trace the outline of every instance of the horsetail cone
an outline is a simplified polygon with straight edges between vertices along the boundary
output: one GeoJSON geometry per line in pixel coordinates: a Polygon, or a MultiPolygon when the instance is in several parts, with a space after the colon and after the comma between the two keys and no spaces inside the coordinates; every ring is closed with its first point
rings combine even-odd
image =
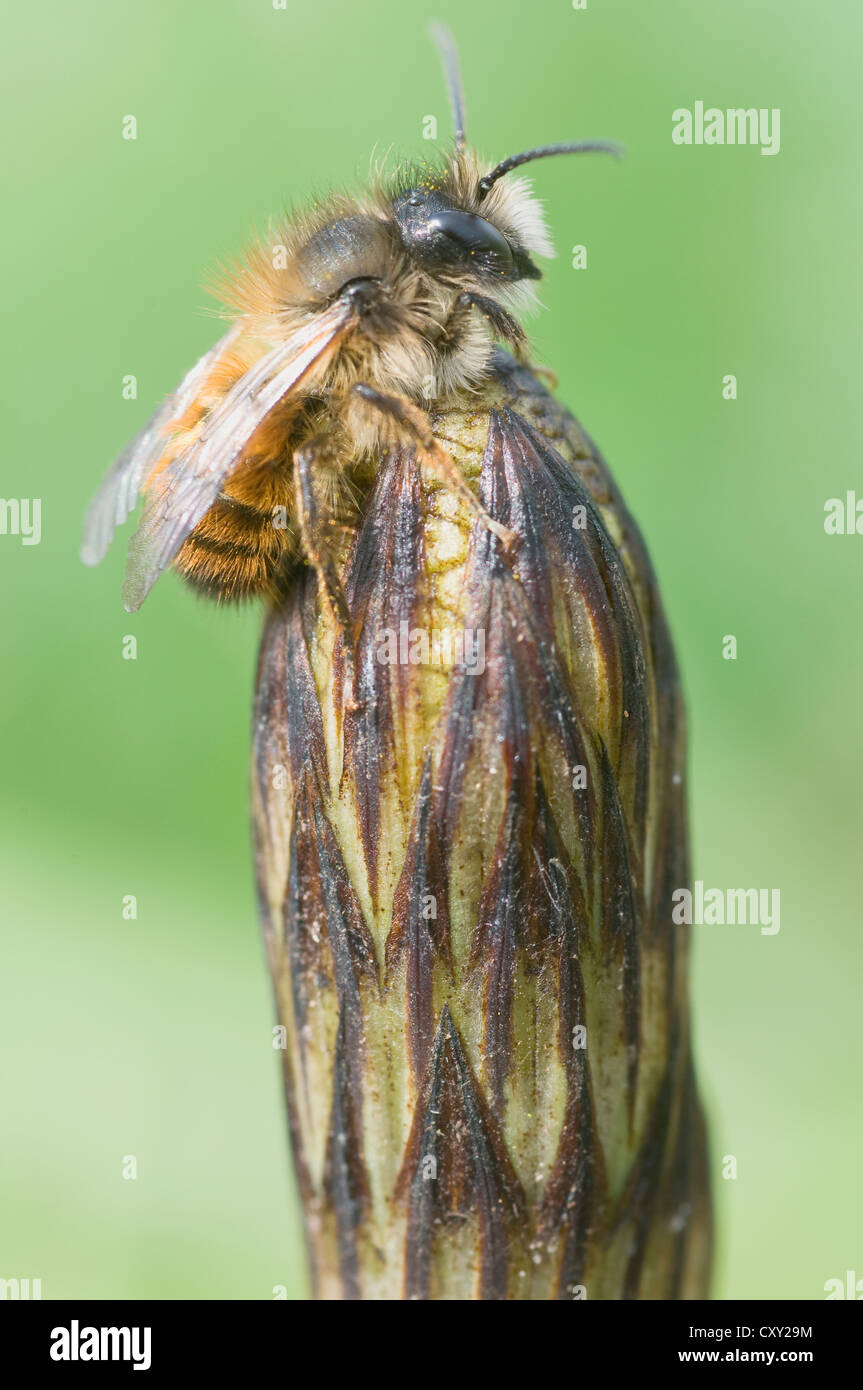
{"type": "Polygon", "coordinates": [[[457,399],[432,424],[491,517],[517,534],[511,554],[412,448],[372,460],[358,524],[343,536],[338,562],[351,618],[355,671],[351,690],[343,638],[308,571],[268,620],[261,648],[255,718],[253,795],[261,906],[280,1022],[289,1121],[315,1294],[324,1299],[671,1299],[705,1297],[711,1240],[704,1129],[690,1058],[686,929],[672,922],[672,892],[688,882],[684,721],[673,652],[645,547],[596,448],[529,370],[500,352],[482,393],[457,399]]]}

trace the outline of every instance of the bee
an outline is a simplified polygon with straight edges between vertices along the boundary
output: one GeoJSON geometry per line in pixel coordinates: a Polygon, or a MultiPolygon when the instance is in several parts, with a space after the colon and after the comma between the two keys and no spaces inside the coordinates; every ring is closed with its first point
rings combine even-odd
{"type": "Polygon", "coordinates": [[[436,28],[455,128],[451,151],[438,163],[400,166],[389,176],[381,169],[366,189],[352,196],[334,195],[254,243],[219,288],[232,323],[224,337],[203,356],[109,471],[87,514],[82,559],[91,566],[103,559],[114,533],[143,496],[141,524],[130,542],[123,597],[127,611],[136,611],[163,570],[172,565],[196,590],[217,600],[283,599],[304,564],[316,571],[322,599],[346,635],[351,626],[334,556],[333,534],[354,519],[375,468],[395,448],[413,449],[446,486],[455,490],[510,554],[515,537],[486,513],[433,429],[431,416],[445,413],[450,402],[480,389],[488,374],[496,341],[524,360],[527,345],[520,319],[534,304],[541,272],[534,259],[553,255],[541,205],[518,169],[542,157],[589,152],[619,153],[617,146],[599,140],[536,147],[491,165],[466,146],[464,99],[457,54],[450,34],[436,28]]]}

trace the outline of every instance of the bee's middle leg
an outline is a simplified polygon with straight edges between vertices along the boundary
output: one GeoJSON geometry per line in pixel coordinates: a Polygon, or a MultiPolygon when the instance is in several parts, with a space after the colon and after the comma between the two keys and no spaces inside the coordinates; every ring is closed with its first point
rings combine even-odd
{"type": "Polygon", "coordinates": [[[332,439],[327,436],[317,436],[307,441],[293,453],[293,469],[298,522],[304,558],[316,573],[321,598],[338,633],[342,637],[345,666],[345,708],[356,709],[355,690],[355,650],[351,615],[327,533],[333,521],[319,501],[315,485],[315,474],[335,457],[337,452],[332,439]]]}
{"type": "Polygon", "coordinates": [[[518,543],[518,535],[489,515],[476,495],[467,484],[451,454],[436,439],[428,416],[405,396],[383,394],[365,383],[358,383],[351,388],[354,394],[388,418],[414,441],[424,458],[442,481],[456,491],[480,522],[501,541],[504,553],[507,558],[513,555],[518,543]]]}

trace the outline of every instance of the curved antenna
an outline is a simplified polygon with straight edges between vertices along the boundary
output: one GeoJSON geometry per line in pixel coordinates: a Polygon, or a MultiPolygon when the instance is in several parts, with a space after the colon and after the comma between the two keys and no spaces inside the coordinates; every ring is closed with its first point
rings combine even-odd
{"type": "Polygon", "coordinates": [[[579,142],[555,144],[537,148],[506,158],[479,181],[478,192],[480,201],[486,196],[495,182],[514,169],[534,160],[556,155],[594,152],[610,154],[620,158],[623,154],[623,148],[613,142],[601,141],[583,141],[579,142]]]}
{"type": "Polygon", "coordinates": [[[438,22],[433,22],[428,27],[428,33],[438,48],[449,97],[454,129],[454,138],[457,151],[462,152],[466,146],[466,119],[464,94],[458,53],[454,38],[448,28],[438,22]]]}

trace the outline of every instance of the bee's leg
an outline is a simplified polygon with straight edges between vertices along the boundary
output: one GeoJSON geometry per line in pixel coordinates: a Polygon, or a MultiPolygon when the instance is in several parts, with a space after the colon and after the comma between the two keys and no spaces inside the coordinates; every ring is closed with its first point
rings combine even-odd
{"type": "Polygon", "coordinates": [[[495,520],[485,510],[480,501],[467,484],[449,452],[435,439],[431,423],[426,414],[405,397],[380,393],[369,385],[359,383],[350,388],[355,395],[379,411],[413,439],[426,461],[444,483],[453,488],[483,525],[500,540],[507,560],[514,554],[518,541],[517,534],[495,520]]]}
{"type": "Polygon", "coordinates": [[[321,506],[315,490],[315,471],[336,455],[333,441],[324,435],[307,440],[293,455],[293,468],[297,514],[304,558],[316,572],[321,598],[337,631],[342,636],[345,665],[345,707],[353,710],[358,708],[355,698],[355,655],[351,615],[332,551],[327,540],[326,533],[332,522],[321,506]]]}
{"type": "Polygon", "coordinates": [[[512,349],[514,356],[537,376],[545,380],[550,389],[554,390],[557,386],[557,376],[551,369],[532,361],[527,352],[527,339],[521,327],[512,315],[492,299],[468,292],[463,292],[457,298],[450,314],[444,325],[439,351],[443,357],[457,350],[461,333],[468,318],[472,312],[477,311],[486,319],[495,338],[505,343],[512,349]]]}
{"type": "Polygon", "coordinates": [[[439,350],[444,357],[457,349],[462,332],[473,313],[478,312],[485,318],[494,337],[509,345],[519,360],[523,360],[527,341],[523,330],[514,317],[493,299],[466,291],[458,295],[451,311],[443,326],[439,350]]]}
{"type": "Polygon", "coordinates": [[[524,364],[534,375],[544,381],[549,390],[553,391],[556,390],[558,383],[558,378],[554,370],[544,365],[534,362],[525,356],[524,364]]]}

